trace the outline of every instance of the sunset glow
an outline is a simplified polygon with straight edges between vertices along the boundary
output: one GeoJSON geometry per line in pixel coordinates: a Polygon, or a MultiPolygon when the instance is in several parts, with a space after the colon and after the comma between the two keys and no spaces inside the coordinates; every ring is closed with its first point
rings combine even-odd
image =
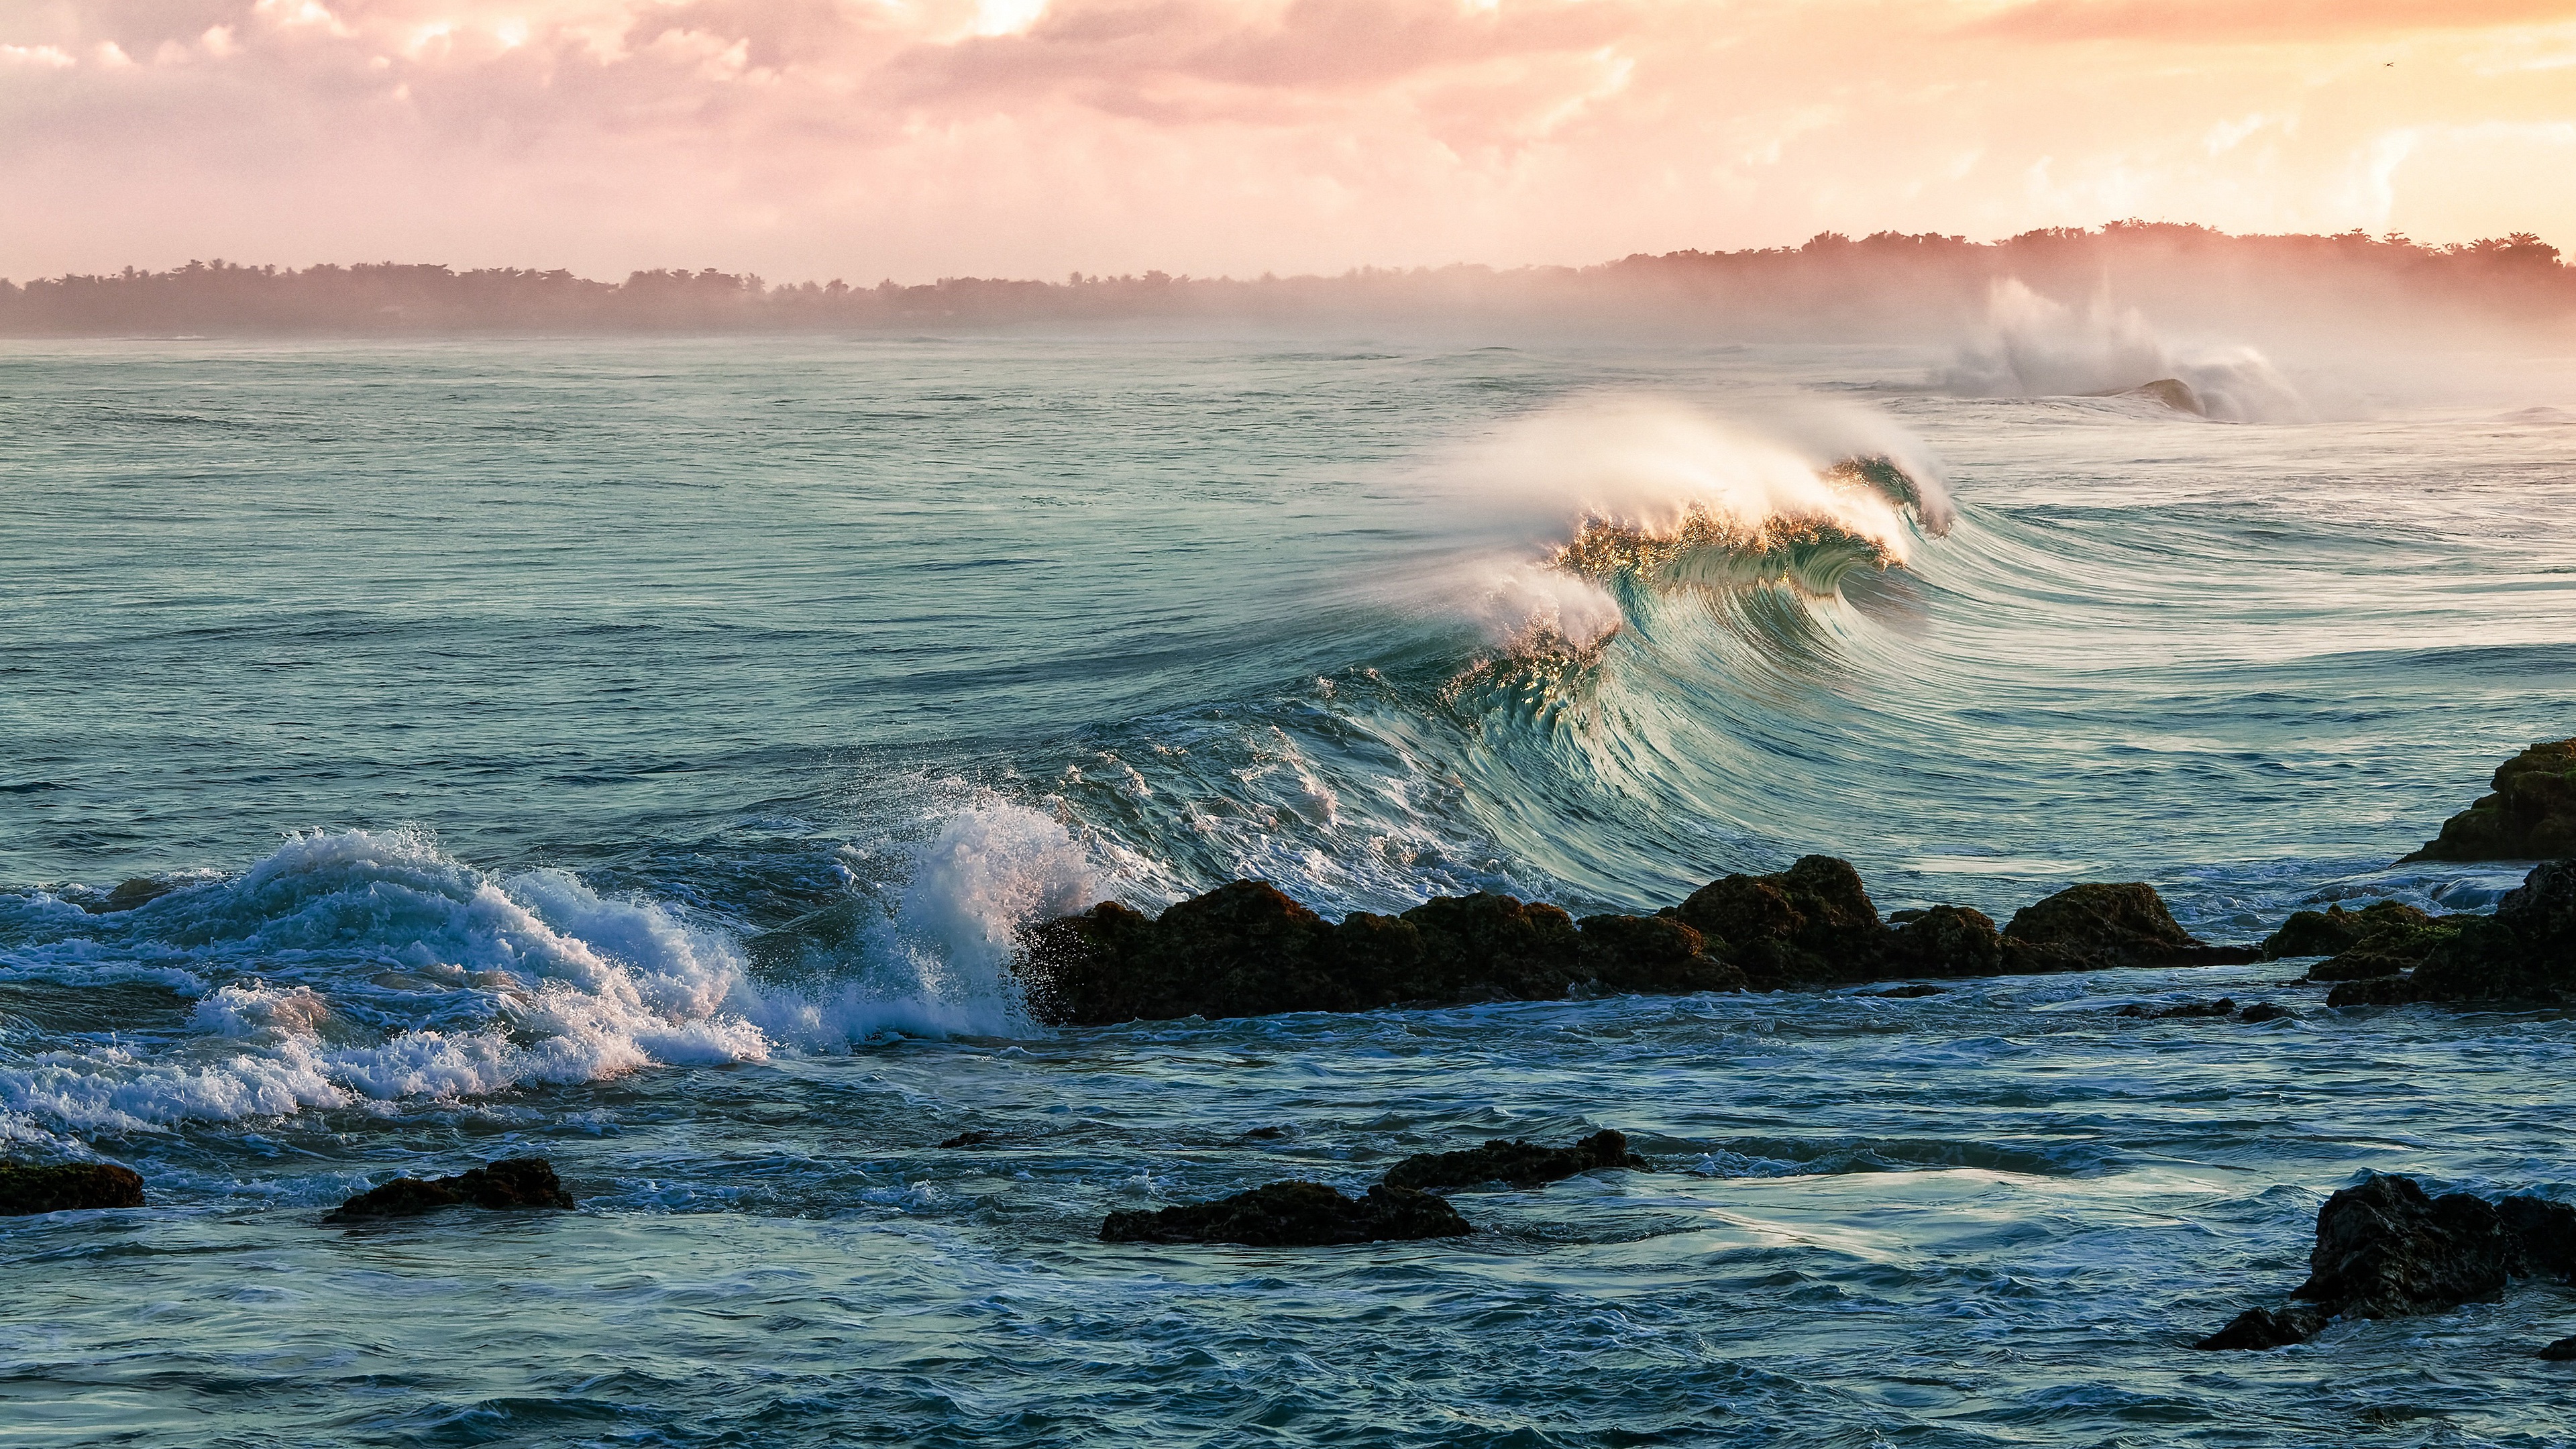
{"type": "Polygon", "coordinates": [[[1460,261],[1586,263],[1639,251],[1790,244],[1823,229],[1934,231],[1982,237],[2137,215],[2245,231],[2398,231],[2436,242],[2528,230],[2565,243],[2576,229],[2576,0],[2243,4],[2198,0],[2014,0],[2010,3],[1677,3],[1673,0],[522,0],[54,0],[0,13],[0,275],[27,276],[220,256],[285,264],[367,259],[554,266],[613,276],[635,267],[721,265],[788,279],[1166,271],[1234,275],[1460,261]]]}

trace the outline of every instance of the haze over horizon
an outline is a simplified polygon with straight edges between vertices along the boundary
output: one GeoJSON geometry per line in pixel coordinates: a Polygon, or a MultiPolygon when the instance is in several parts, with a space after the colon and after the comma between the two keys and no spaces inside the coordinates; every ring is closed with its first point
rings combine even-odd
{"type": "Polygon", "coordinates": [[[2126,215],[2252,232],[2402,232],[2433,243],[2520,232],[2576,236],[2576,189],[2534,182],[2576,172],[2576,0],[2222,6],[2206,0],[1692,4],[1653,0],[517,0],[55,0],[0,15],[0,185],[0,275],[22,278],[223,257],[296,266],[367,259],[565,268],[590,276],[709,262],[777,278],[1332,273],[1357,265],[1590,263],[1639,252],[1788,245],[1820,232],[1922,231],[1987,238],[2126,215]]]}

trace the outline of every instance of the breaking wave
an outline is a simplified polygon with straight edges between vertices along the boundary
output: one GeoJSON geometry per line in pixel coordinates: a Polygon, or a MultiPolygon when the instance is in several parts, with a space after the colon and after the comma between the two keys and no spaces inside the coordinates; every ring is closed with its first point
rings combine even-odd
{"type": "Polygon", "coordinates": [[[2298,392],[2259,351],[2241,345],[2179,349],[2168,345],[2137,309],[2116,307],[2105,294],[2097,294],[2080,310],[2040,294],[2015,278],[1996,283],[1989,296],[1987,327],[1940,371],[1936,380],[1945,390],[1970,397],[2131,397],[2175,411],[2235,422],[2286,422],[2305,418],[2308,408],[2298,392]]]}
{"type": "Polygon", "coordinates": [[[894,903],[855,902],[876,919],[865,950],[776,979],[759,973],[739,934],[648,898],[603,895],[566,870],[544,868],[497,876],[453,858],[421,831],[299,833],[238,877],[199,879],[133,910],[98,915],[46,893],[0,900],[0,986],[15,1018],[0,1015],[0,1138],[161,1130],[184,1121],[288,1115],[311,1109],[391,1110],[408,1100],[455,1101],[531,1086],[595,1081],[653,1067],[761,1062],[780,1050],[834,1050],[873,1036],[1006,1032],[1025,1024],[1006,966],[1008,940],[1028,918],[1069,908],[1087,893],[1087,865],[1062,824],[1025,807],[989,801],[957,814],[916,851],[910,878],[894,903]],[[76,1030],[82,994],[117,987],[135,1010],[109,1035],[76,1030]]]}

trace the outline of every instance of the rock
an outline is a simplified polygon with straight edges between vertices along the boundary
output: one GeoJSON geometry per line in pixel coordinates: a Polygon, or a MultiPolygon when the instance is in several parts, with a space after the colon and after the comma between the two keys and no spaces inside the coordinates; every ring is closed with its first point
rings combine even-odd
{"type": "Polygon", "coordinates": [[[2493,916],[2467,918],[2452,937],[2436,945],[2408,982],[2412,997],[2419,1000],[2524,1003],[2554,1003],[2576,991],[2576,860],[2559,860],[2539,864],[2518,888],[2502,897],[2493,916]]]}
{"type": "Polygon", "coordinates": [[[2237,1020],[2251,1024],[2287,1018],[2295,1018],[2296,1012],[2272,1003],[2262,1002],[2248,1006],[2238,1013],[2237,1020]]]}
{"type": "Polygon", "coordinates": [[[2544,1360],[2559,1361],[2576,1361],[2576,1335],[2557,1340],[2545,1346],[2537,1352],[2536,1356],[2544,1360]]]}
{"type": "Polygon", "coordinates": [[[564,1191],[550,1163],[541,1157],[505,1159],[452,1176],[429,1180],[398,1178],[347,1200],[330,1216],[335,1219],[414,1215],[449,1207],[469,1205],[488,1209],[573,1208],[574,1200],[564,1191]]]}
{"type": "Polygon", "coordinates": [[[1499,1181],[1518,1187],[1532,1187],[1601,1168],[1649,1168],[1645,1158],[1629,1152],[1623,1133],[1605,1129],[1582,1139],[1569,1148],[1549,1148],[1521,1140],[1490,1140],[1478,1149],[1408,1156],[1385,1174],[1384,1181],[1390,1187],[1415,1189],[1458,1188],[1499,1181]]]}
{"type": "Polygon", "coordinates": [[[2493,1299],[2515,1278],[2569,1279],[2576,1270],[2576,1207],[2530,1196],[2514,1196],[2495,1204],[2462,1192],[2431,1197],[2411,1178],[2374,1174],[2358,1185],[2335,1192],[2319,1210],[2309,1278],[2294,1293],[2316,1309],[2251,1310],[2195,1346],[2208,1349],[2267,1348],[2309,1337],[2331,1317],[2388,1318],[2443,1312],[2469,1302],[2493,1299]]]}
{"type": "Polygon", "coordinates": [[[2526,1195],[2504,1197],[2496,1206],[2508,1237],[2509,1251],[2507,1270],[2514,1277],[2532,1277],[2576,1282],[2576,1206],[2526,1195]]]}
{"type": "Polygon", "coordinates": [[[2231,998],[2221,998],[2214,1001],[2180,1003],[2161,1009],[2153,1009],[2143,1004],[2135,1003],[2122,1007],[2115,1015],[2124,1018],[2179,1019],[2221,1018],[2235,1015],[2238,1009],[2231,998]]]}
{"type": "Polygon", "coordinates": [[[179,889],[178,885],[148,878],[129,878],[111,890],[104,900],[86,905],[82,908],[92,914],[119,913],[132,910],[179,889]]]}
{"type": "Polygon", "coordinates": [[[2341,982],[2328,993],[2326,1004],[2330,1007],[2377,1005],[2399,1005],[2413,1000],[2411,982],[2397,975],[2341,982]]]}
{"type": "Polygon", "coordinates": [[[2576,856],[2576,739],[2534,744],[2499,767],[2492,778],[2492,792],[2444,823],[2436,837],[2403,861],[2532,860],[2576,856]]]}
{"type": "Polygon", "coordinates": [[[2467,1193],[2430,1197],[2410,1178],[2375,1174],[2359,1185],[2333,1194],[2319,1212],[2309,1280],[2294,1292],[2334,1315],[2385,1318],[2444,1311],[2470,1301],[2496,1297],[2507,1284],[2510,1241],[2497,1207],[2467,1193]]]}
{"type": "Polygon", "coordinates": [[[2315,1310],[2295,1306],[2276,1311],[2262,1308],[2248,1309],[2217,1332],[2195,1342],[2192,1347],[2199,1350],[2266,1350],[2303,1342],[2325,1327],[2326,1317],[2315,1310]]]}
{"type": "Polygon", "coordinates": [[[1049,920],[1033,932],[1019,966],[1032,1008],[1042,1019],[1069,1024],[1104,1024],[1134,1019],[1170,993],[1164,982],[1145,978],[1155,942],[1155,921],[1116,901],[1105,901],[1077,914],[1049,920]]]}
{"type": "Polygon", "coordinates": [[[2265,960],[2294,955],[2323,955],[2327,958],[2309,969],[2307,980],[2321,982],[2364,979],[2400,974],[2423,964],[2434,947],[2457,933],[2468,916],[2437,917],[2397,901],[2380,901],[2353,912],[2334,905],[2326,912],[2298,911],[2264,944],[2265,960]]]}
{"type": "Polygon", "coordinates": [[[1400,998],[1450,1002],[1481,999],[1556,1000],[1585,975],[1582,944],[1572,917],[1560,908],[1488,892],[1461,897],[1434,898],[1403,913],[1402,920],[1418,932],[1423,943],[1420,981],[1400,998]]]}
{"type": "Polygon", "coordinates": [[[1579,922],[1581,959],[1596,985],[1610,992],[1649,994],[1683,994],[1706,991],[1741,991],[1747,984],[1744,972],[1718,955],[1724,943],[1712,943],[1702,933],[1672,916],[1594,915],[1579,922]]]}
{"type": "Polygon", "coordinates": [[[2004,941],[1992,919],[1972,908],[1943,905],[1920,911],[1900,913],[1910,918],[1896,925],[1886,951],[1887,969],[1898,974],[1944,977],[1994,975],[2003,971],[2004,941]]]}
{"type": "Polygon", "coordinates": [[[1462,1236],[1474,1231],[1444,1199],[1428,1193],[1381,1185],[1370,1188],[1364,1198],[1352,1199],[1326,1185],[1303,1181],[1274,1182],[1224,1199],[1151,1211],[1125,1211],[1108,1214],[1099,1232],[1103,1242],[1228,1243],[1255,1246],[1310,1246],[1462,1236]]]}
{"type": "Polygon", "coordinates": [[[138,1173],[119,1165],[104,1163],[74,1163],[45,1165],[0,1161],[0,1215],[27,1215],[65,1211],[145,1206],[142,1180],[138,1173]]]}
{"type": "Polygon", "coordinates": [[[1946,988],[1925,983],[1913,983],[1879,991],[1862,994],[1872,998],[1889,999],[1906,999],[1919,998],[1946,993],[1946,988]]]}
{"type": "Polygon", "coordinates": [[[979,1129],[959,1133],[937,1144],[940,1149],[961,1149],[986,1145],[999,1140],[999,1133],[979,1129]]]}
{"type": "Polygon", "coordinates": [[[2003,931],[2006,969],[2017,973],[2146,967],[2239,964],[2258,958],[2255,949],[2206,945],[2182,931],[2151,885],[2089,883],[2070,887],[2018,911],[2003,931]]]}
{"type": "Polygon", "coordinates": [[[1891,938],[1852,865],[1832,857],[1813,855],[1799,859],[1786,871],[1764,876],[1730,875],[1695,892],[1676,911],[1682,923],[1727,944],[1729,956],[1753,985],[1769,989],[1792,984],[1849,983],[1880,979],[1891,938]]]}

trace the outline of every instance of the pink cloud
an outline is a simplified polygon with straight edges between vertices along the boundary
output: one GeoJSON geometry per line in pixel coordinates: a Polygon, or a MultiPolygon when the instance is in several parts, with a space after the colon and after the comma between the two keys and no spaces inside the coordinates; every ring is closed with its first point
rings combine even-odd
{"type": "Polygon", "coordinates": [[[2576,239],[2576,199],[2537,187],[2474,209],[2424,170],[2446,151],[2401,139],[2503,126],[2544,152],[2573,110],[2564,69],[2533,68],[2532,57],[2576,50],[2576,28],[2542,25],[2576,4],[2472,0],[2447,8],[2354,0],[2307,45],[2241,43],[2259,28],[2201,0],[2162,0],[2167,34],[2123,40],[2148,11],[2116,3],[2026,5],[1965,31],[1956,6],[1919,0],[1072,0],[63,0],[0,15],[0,269],[11,275],[223,256],[284,263],[383,258],[624,270],[713,264],[787,277],[1335,270],[1358,263],[1588,261],[1635,251],[1793,242],[1819,229],[2001,233],[2136,213],[2255,230],[2406,226],[2431,237],[2522,207],[2528,227],[2576,239]]]}

